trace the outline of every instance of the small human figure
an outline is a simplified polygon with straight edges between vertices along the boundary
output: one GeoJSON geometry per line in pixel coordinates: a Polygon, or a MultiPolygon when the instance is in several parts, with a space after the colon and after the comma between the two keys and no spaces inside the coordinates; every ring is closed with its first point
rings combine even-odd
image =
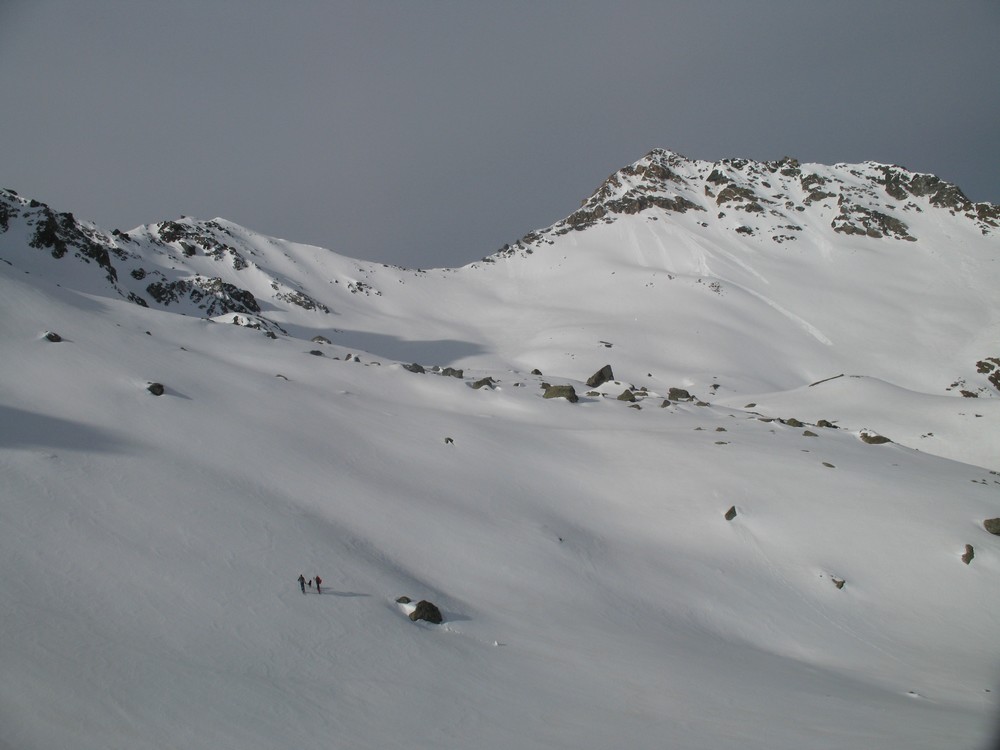
{"type": "Polygon", "coordinates": [[[308,585],[310,589],[311,589],[313,585],[313,581],[311,578],[308,582],[308,585]]]}
{"type": "Polygon", "coordinates": [[[298,578],[298,582],[299,582],[302,593],[305,594],[305,580],[304,575],[300,574],[298,578]]]}
{"type": "Polygon", "coordinates": [[[321,594],[321,588],[320,588],[322,581],[322,579],[317,575],[315,578],[317,593],[317,594],[321,594]]]}

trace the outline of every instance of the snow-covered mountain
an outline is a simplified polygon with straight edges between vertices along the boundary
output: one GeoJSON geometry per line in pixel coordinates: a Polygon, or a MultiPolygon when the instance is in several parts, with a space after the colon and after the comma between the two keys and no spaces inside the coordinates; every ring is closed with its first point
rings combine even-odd
{"type": "Polygon", "coordinates": [[[1000,666],[993,644],[1000,629],[1000,542],[989,521],[1000,516],[1000,208],[970,202],[956,186],[894,166],[696,161],[659,149],[614,174],[570,216],[464,268],[420,270],[360,262],[325,249],[264,236],[224,220],[179,219],[111,233],[11,191],[0,192],[0,551],[4,559],[0,748],[526,747],[849,748],[986,747],[992,735],[1000,666]],[[410,623],[399,595],[436,602],[443,624],[410,623]],[[330,591],[303,599],[294,580],[320,574],[330,591]]]}

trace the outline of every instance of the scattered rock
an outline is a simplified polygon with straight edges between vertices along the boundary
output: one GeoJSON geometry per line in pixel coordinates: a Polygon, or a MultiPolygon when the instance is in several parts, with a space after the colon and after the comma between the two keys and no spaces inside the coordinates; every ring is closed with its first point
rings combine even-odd
{"type": "Polygon", "coordinates": [[[530,374],[533,375],[538,376],[542,376],[543,374],[538,368],[532,370],[530,374]]]}
{"type": "MultiPolygon", "coordinates": [[[[416,363],[413,363],[408,365],[403,365],[403,368],[410,372],[420,374],[427,373],[424,367],[416,363]]],[[[350,358],[348,355],[348,359],[350,358]]]]}
{"type": "Polygon", "coordinates": [[[1000,518],[994,518],[990,519],[984,520],[983,524],[986,531],[992,534],[996,535],[1000,535],[1000,518]]]}
{"type": "Polygon", "coordinates": [[[818,434],[810,430],[806,430],[803,432],[803,436],[808,437],[818,437],[818,434]]]}
{"type": "Polygon", "coordinates": [[[845,584],[845,580],[836,578],[830,578],[837,589],[842,589],[845,584]]]}
{"type": "Polygon", "coordinates": [[[472,389],[480,389],[484,387],[492,388],[496,381],[493,380],[492,377],[485,377],[479,380],[478,380],[471,384],[472,389]]]}
{"type": "Polygon", "coordinates": [[[453,438],[449,437],[445,437],[444,439],[444,443],[448,445],[454,444],[454,442],[453,438]]]}
{"type": "Polygon", "coordinates": [[[962,561],[967,565],[969,565],[974,557],[974,550],[972,545],[966,543],[965,547],[965,551],[961,558],[962,561]]]}
{"type": "Polygon", "coordinates": [[[412,600],[408,597],[404,595],[397,598],[395,601],[400,604],[406,604],[411,603],[412,600]]]}
{"type": "Polygon", "coordinates": [[[321,335],[317,335],[310,340],[314,343],[331,344],[332,343],[329,339],[321,335]]]}
{"type": "Polygon", "coordinates": [[[318,350],[310,350],[309,353],[310,354],[314,356],[324,356],[322,351],[318,350]]]}
{"type": "Polygon", "coordinates": [[[162,384],[155,382],[148,384],[147,390],[155,396],[159,396],[164,394],[165,390],[164,386],[162,384]]]}
{"type": "Polygon", "coordinates": [[[463,370],[457,369],[450,367],[445,367],[439,372],[443,376],[447,376],[454,377],[460,379],[464,378],[464,374],[463,370]]]}
{"type": "Polygon", "coordinates": [[[822,465],[828,468],[834,468],[836,467],[832,464],[824,461],[822,465]]]}
{"type": "Polygon", "coordinates": [[[50,331],[46,333],[44,338],[50,342],[57,343],[63,341],[62,337],[57,333],[50,331]]]}
{"type": "Polygon", "coordinates": [[[671,403],[669,399],[664,399],[660,406],[662,409],[671,405],[671,403]]]}
{"type": "Polygon", "coordinates": [[[424,620],[433,624],[440,624],[443,620],[440,610],[432,603],[426,600],[421,600],[409,615],[409,619],[412,621],[424,620]]]}
{"type": "Polygon", "coordinates": [[[680,401],[682,400],[689,401],[693,398],[687,390],[680,388],[671,387],[668,392],[667,400],[676,401],[680,401]]]}
{"type": "Polygon", "coordinates": [[[734,519],[737,515],[737,511],[734,505],[725,513],[725,520],[730,521],[734,519]]]}
{"type": "Polygon", "coordinates": [[[632,390],[627,387],[617,398],[617,400],[622,401],[635,402],[636,398],[632,390]]]}
{"type": "Polygon", "coordinates": [[[816,426],[822,428],[835,429],[839,429],[836,425],[825,419],[820,419],[816,424],[816,426]]]}
{"type": "Polygon", "coordinates": [[[883,436],[873,433],[863,431],[858,435],[862,441],[868,444],[883,444],[892,442],[891,440],[883,436]]]}
{"type": "Polygon", "coordinates": [[[572,385],[550,385],[545,390],[543,397],[547,399],[556,398],[564,398],[570,402],[575,403],[579,400],[574,388],[572,385]]]}
{"type": "Polygon", "coordinates": [[[592,375],[586,382],[587,386],[591,388],[595,388],[609,381],[614,380],[614,376],[610,364],[607,364],[592,375]]]}
{"type": "Polygon", "coordinates": [[[786,420],[778,420],[782,423],[795,428],[804,427],[804,423],[799,420],[795,418],[791,418],[786,420]]]}

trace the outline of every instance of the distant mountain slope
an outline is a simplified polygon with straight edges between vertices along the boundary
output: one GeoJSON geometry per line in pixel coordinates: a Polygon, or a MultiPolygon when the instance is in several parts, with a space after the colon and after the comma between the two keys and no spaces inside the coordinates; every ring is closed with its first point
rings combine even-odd
{"type": "Polygon", "coordinates": [[[144,306],[258,328],[270,336],[317,337],[394,360],[494,370],[545,370],[583,379],[608,359],[629,382],[660,391],[677,384],[701,394],[734,399],[797,388],[842,373],[874,377],[921,394],[991,397],[1000,394],[1000,311],[995,292],[1000,285],[1000,207],[968,201],[959,188],[933,177],[878,163],[828,166],[785,160],[763,163],[746,160],[694,161],[668,151],[656,150],[609,177],[572,215],[464,268],[423,271],[355,261],[325,249],[267,237],[221,219],[202,221],[186,218],[110,233],[9,191],[0,193],[0,257],[13,266],[92,294],[122,298],[144,306]]]}

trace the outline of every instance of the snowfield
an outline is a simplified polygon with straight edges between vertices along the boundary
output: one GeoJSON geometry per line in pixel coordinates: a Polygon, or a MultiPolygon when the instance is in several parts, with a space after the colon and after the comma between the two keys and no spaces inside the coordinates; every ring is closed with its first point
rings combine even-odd
{"type": "Polygon", "coordinates": [[[995,229],[915,193],[902,199],[874,190],[874,165],[774,167],[745,162],[709,164],[657,151],[611,179],[583,208],[618,206],[631,195],[688,200],[704,209],[611,210],[579,230],[561,222],[469,267],[426,271],[365,264],[323,249],[265,237],[222,220],[178,222],[186,234],[154,224],[116,235],[76,222],[109,262],[60,224],[54,245],[37,242],[44,209],[6,192],[0,237],[0,700],[0,748],[7,750],[362,748],[604,748],[900,750],[989,747],[997,739],[1000,542],[982,523],[1000,515],[1000,396],[978,364],[1000,356],[1000,247],[995,229]],[[910,241],[892,224],[878,237],[832,231],[845,204],[904,218],[910,241]],[[726,183],[751,191],[767,210],[741,212],[715,201],[726,183]],[[435,602],[444,623],[410,622],[403,596],[435,602]],[[802,198],[813,173],[853,198],[802,198]],[[324,578],[324,595],[299,593],[298,574],[324,578]],[[543,397],[545,385],[573,385],[580,401],[543,397]],[[584,381],[607,363],[616,378],[593,388],[584,381]],[[156,302],[147,290],[155,278],[177,298],[156,302]],[[198,297],[198,277],[230,284],[198,297]],[[656,165],[677,177],[651,182],[656,165]]]}

